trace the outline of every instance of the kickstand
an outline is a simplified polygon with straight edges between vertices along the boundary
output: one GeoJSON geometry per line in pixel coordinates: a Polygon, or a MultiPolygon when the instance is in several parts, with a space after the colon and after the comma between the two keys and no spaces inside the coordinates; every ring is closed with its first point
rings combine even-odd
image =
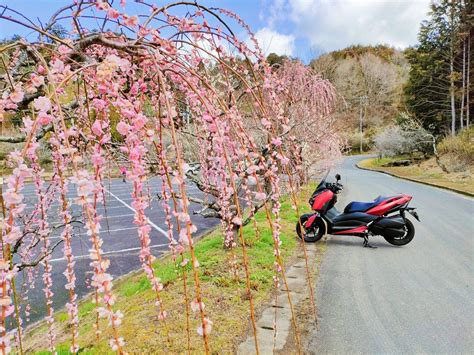
{"type": "Polygon", "coordinates": [[[374,249],[377,248],[377,247],[370,244],[369,243],[368,235],[366,234],[364,234],[364,238],[363,247],[372,248],[374,249]]]}

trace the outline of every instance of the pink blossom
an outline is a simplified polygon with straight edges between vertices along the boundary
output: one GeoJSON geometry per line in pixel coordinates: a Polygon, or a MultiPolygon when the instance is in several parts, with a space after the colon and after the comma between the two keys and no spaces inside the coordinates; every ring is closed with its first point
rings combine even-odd
{"type": "Polygon", "coordinates": [[[125,342],[122,337],[120,337],[117,339],[114,338],[110,339],[109,344],[111,348],[113,351],[117,351],[125,345],[125,342]]]}
{"type": "Polygon", "coordinates": [[[42,75],[46,74],[46,70],[44,66],[40,65],[39,64],[37,71],[40,75],[42,75]]]}
{"type": "Polygon", "coordinates": [[[117,132],[124,136],[128,134],[129,130],[129,125],[125,123],[122,121],[121,121],[116,125],[117,132]]]}
{"type": "Polygon", "coordinates": [[[138,33],[140,36],[144,37],[150,34],[151,33],[151,29],[150,29],[140,26],[138,33]]]}
{"type": "Polygon", "coordinates": [[[218,132],[217,125],[213,123],[212,123],[208,125],[208,128],[211,133],[216,133],[218,132]]]}
{"type": "Polygon", "coordinates": [[[184,267],[185,266],[189,263],[189,260],[185,258],[186,259],[182,259],[184,260],[180,263],[180,266],[184,267]]]}
{"type": "Polygon", "coordinates": [[[282,145],[282,141],[280,137],[276,137],[274,138],[273,138],[271,142],[272,142],[272,144],[278,147],[282,145]]]}
{"type": "Polygon", "coordinates": [[[267,197],[265,193],[261,192],[257,192],[256,194],[255,192],[255,199],[259,201],[263,201],[266,200],[267,197]]]}
{"type": "Polygon", "coordinates": [[[65,71],[65,67],[64,62],[59,59],[55,59],[51,64],[51,68],[52,72],[57,73],[62,73],[65,71]]]}
{"type": "Polygon", "coordinates": [[[105,100],[95,98],[92,102],[93,107],[94,107],[99,111],[103,111],[107,106],[107,104],[105,100]]]}
{"type": "Polygon", "coordinates": [[[120,15],[120,13],[115,9],[111,7],[110,7],[107,13],[110,18],[114,19],[118,19],[120,15]]]}
{"type": "Polygon", "coordinates": [[[96,4],[96,8],[99,10],[105,10],[109,9],[110,5],[105,1],[97,1],[96,4]]]}
{"type": "Polygon", "coordinates": [[[247,173],[247,174],[251,175],[255,173],[259,170],[259,167],[256,165],[252,165],[248,167],[246,171],[247,173]]]}
{"type": "Polygon", "coordinates": [[[188,237],[186,228],[182,228],[180,231],[179,236],[179,242],[183,245],[189,246],[189,239],[188,237]]]}
{"type": "Polygon", "coordinates": [[[59,53],[64,55],[72,52],[72,49],[70,47],[63,44],[58,47],[58,51],[59,53]]]}
{"type": "Polygon", "coordinates": [[[207,318],[204,318],[204,322],[203,320],[204,326],[200,325],[197,330],[197,333],[202,336],[205,334],[205,335],[209,335],[211,333],[212,329],[213,322],[207,318]]]}
{"type": "Polygon", "coordinates": [[[35,109],[36,109],[42,112],[45,112],[51,109],[51,103],[50,99],[44,96],[42,96],[37,98],[33,101],[33,102],[35,109]]]}
{"type": "Polygon", "coordinates": [[[44,84],[44,76],[38,75],[37,75],[33,73],[30,78],[31,82],[34,87],[38,87],[44,84]]]}
{"type": "Polygon", "coordinates": [[[87,179],[81,179],[77,181],[77,193],[78,197],[85,197],[89,196],[92,192],[94,188],[94,187],[91,181],[87,179]]]}
{"type": "Polygon", "coordinates": [[[167,316],[167,312],[165,311],[160,311],[158,318],[160,320],[164,320],[167,316]]]}
{"type": "Polygon", "coordinates": [[[194,299],[194,300],[190,302],[190,306],[192,311],[194,312],[198,312],[200,310],[204,310],[205,308],[205,306],[203,302],[198,302],[197,299],[194,299]]]}
{"type": "Polygon", "coordinates": [[[4,194],[4,200],[7,207],[7,208],[13,205],[17,205],[23,202],[23,195],[16,192],[12,190],[7,190],[4,194]]]}
{"type": "Polygon", "coordinates": [[[206,114],[202,116],[203,120],[209,123],[212,123],[214,121],[213,117],[207,114],[206,114]]]}
{"type": "Polygon", "coordinates": [[[11,227],[10,231],[6,233],[6,234],[4,237],[4,242],[5,242],[11,245],[16,243],[22,236],[22,234],[20,228],[16,226],[12,226],[14,227],[11,227]]]}
{"type": "Polygon", "coordinates": [[[104,134],[103,130],[102,129],[102,125],[100,120],[96,120],[93,124],[92,127],[92,131],[95,135],[100,136],[104,134]]]}
{"type": "Polygon", "coordinates": [[[178,218],[181,222],[185,222],[186,223],[190,221],[190,217],[189,214],[182,212],[178,214],[178,218]]]}
{"type": "Polygon", "coordinates": [[[238,226],[242,225],[242,219],[240,217],[236,216],[232,219],[232,223],[236,225],[240,225],[238,226]]]}
{"type": "Polygon", "coordinates": [[[138,17],[134,15],[134,16],[123,15],[124,24],[129,27],[136,27],[138,24],[138,17]]]}
{"type": "Polygon", "coordinates": [[[148,120],[145,115],[141,114],[138,114],[133,120],[133,126],[136,131],[137,131],[144,127],[148,120]]]}
{"type": "Polygon", "coordinates": [[[12,301],[10,297],[6,296],[5,296],[1,298],[0,299],[0,306],[10,306],[12,303],[12,301]]]}
{"type": "Polygon", "coordinates": [[[96,166],[100,166],[104,164],[105,162],[105,160],[101,153],[94,153],[92,156],[92,161],[96,166]]]}
{"type": "Polygon", "coordinates": [[[22,101],[24,97],[24,93],[21,88],[17,87],[16,87],[14,91],[11,93],[9,97],[12,102],[17,103],[21,102],[22,101]]]}
{"type": "Polygon", "coordinates": [[[261,118],[261,123],[264,127],[268,129],[269,128],[271,128],[271,122],[268,120],[264,118],[262,120],[261,118]]]}
{"type": "Polygon", "coordinates": [[[38,123],[44,126],[48,125],[49,124],[53,121],[53,116],[50,115],[45,112],[41,111],[38,115],[37,120],[38,118],[38,123]]]}

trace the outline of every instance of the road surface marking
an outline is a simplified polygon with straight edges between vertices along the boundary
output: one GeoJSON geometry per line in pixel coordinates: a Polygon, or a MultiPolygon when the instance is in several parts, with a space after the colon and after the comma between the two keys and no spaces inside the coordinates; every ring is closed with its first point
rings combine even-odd
{"type": "MultiPolygon", "coordinates": [[[[163,234],[164,236],[168,238],[168,233],[164,230],[159,227],[155,224],[147,217],[146,216],[146,221],[147,221],[149,225],[159,232],[163,234]]],[[[106,189],[104,190],[107,192],[126,207],[134,212],[136,212],[136,210],[131,206],[122,200],[117,196],[110,191],[106,189]]]]}
{"type": "MultiPolygon", "coordinates": [[[[136,230],[137,228],[135,225],[134,227],[130,227],[115,229],[104,229],[99,231],[98,234],[109,233],[117,232],[121,231],[130,230],[136,230]]],[[[73,237],[76,236],[81,236],[88,235],[87,232],[82,232],[80,233],[73,233],[73,237]]],[[[48,238],[51,240],[61,239],[61,236],[56,236],[48,238]]]]}
{"type": "MultiPolygon", "coordinates": [[[[126,252],[137,251],[141,250],[141,247],[136,247],[132,248],[128,248],[119,250],[110,251],[108,252],[104,252],[101,254],[102,256],[107,255],[122,253],[126,252]]],[[[74,260],[85,259],[89,259],[90,255],[89,254],[85,255],[74,256],[74,260]]],[[[159,248],[164,246],[168,246],[168,244],[155,244],[157,245],[152,245],[148,248],[159,248]]],[[[67,259],[64,257],[60,258],[52,259],[49,261],[52,262],[64,261],[67,259]]]]}
{"type": "Polygon", "coordinates": [[[108,216],[110,215],[104,216],[104,219],[108,219],[107,220],[112,218],[127,217],[131,216],[135,216],[135,214],[125,214],[121,215],[116,215],[108,216]]]}

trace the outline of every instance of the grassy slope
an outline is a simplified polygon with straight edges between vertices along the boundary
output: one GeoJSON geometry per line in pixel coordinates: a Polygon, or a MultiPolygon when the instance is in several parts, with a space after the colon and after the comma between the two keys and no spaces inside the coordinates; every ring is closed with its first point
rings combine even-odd
{"type": "Polygon", "coordinates": [[[363,168],[372,169],[387,172],[397,176],[431,184],[456,190],[473,195],[474,193],[474,178],[472,174],[468,173],[454,173],[446,174],[437,166],[433,159],[431,159],[418,165],[414,165],[398,167],[384,167],[384,165],[399,158],[374,158],[361,161],[358,165],[363,168]]]}
{"type": "MultiPolygon", "coordinates": [[[[126,342],[126,351],[136,353],[159,352],[164,351],[177,352],[186,350],[186,338],[184,298],[180,266],[168,257],[156,261],[155,268],[166,289],[162,294],[164,305],[168,313],[166,324],[173,342],[167,345],[163,324],[158,319],[154,305],[154,294],[145,275],[141,272],[123,277],[114,284],[114,292],[119,296],[115,308],[121,310],[125,315],[120,331],[126,342]]],[[[240,339],[245,335],[249,325],[249,305],[245,290],[245,278],[241,267],[239,280],[233,279],[230,273],[228,261],[232,254],[222,248],[222,236],[220,230],[216,230],[196,243],[196,251],[200,264],[200,277],[206,311],[214,324],[210,340],[210,351],[231,352],[240,339]]],[[[272,293],[274,268],[273,242],[270,230],[267,225],[264,211],[260,211],[256,216],[260,237],[256,236],[251,225],[245,226],[244,231],[250,263],[251,279],[255,304],[258,309],[267,302],[272,293]]],[[[102,319],[100,328],[104,330],[99,343],[95,341],[93,325],[95,317],[94,306],[89,297],[81,303],[79,309],[80,318],[79,343],[83,353],[109,353],[110,349],[107,343],[111,336],[110,331],[105,329],[107,324],[102,319]]],[[[288,197],[282,199],[282,255],[287,263],[299,245],[295,237],[294,228],[297,220],[288,197]]],[[[58,350],[60,354],[68,353],[70,337],[66,313],[63,311],[55,313],[58,350]]],[[[46,325],[41,323],[27,333],[25,344],[28,351],[36,351],[42,354],[47,352],[38,350],[47,348],[46,337],[46,325]]],[[[191,314],[191,323],[192,351],[203,352],[202,340],[195,331],[199,324],[198,314],[191,314]]],[[[301,192],[299,205],[302,210],[306,210],[308,197],[313,186],[308,186],[301,192]]],[[[194,290],[194,283],[189,272],[187,282],[192,294],[194,290]]],[[[236,253],[241,262],[241,249],[238,245],[236,253]]]]}

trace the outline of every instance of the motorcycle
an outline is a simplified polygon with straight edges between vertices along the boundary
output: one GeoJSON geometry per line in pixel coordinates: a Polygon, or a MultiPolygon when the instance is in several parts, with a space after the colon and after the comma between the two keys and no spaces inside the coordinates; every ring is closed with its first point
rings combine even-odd
{"type": "Polygon", "coordinates": [[[350,202],[344,209],[343,214],[336,209],[337,194],[343,190],[343,186],[340,182],[341,176],[336,173],[336,183],[326,182],[327,173],[311,196],[309,202],[314,212],[302,215],[296,226],[296,231],[299,237],[304,238],[305,242],[315,242],[321,239],[325,234],[356,236],[364,239],[363,247],[376,248],[369,243],[369,236],[381,235],[389,244],[400,246],[406,245],[413,240],[415,233],[414,224],[405,216],[408,211],[416,220],[421,221],[414,207],[409,207],[412,196],[404,194],[386,197],[380,196],[371,202],[350,202]]]}

